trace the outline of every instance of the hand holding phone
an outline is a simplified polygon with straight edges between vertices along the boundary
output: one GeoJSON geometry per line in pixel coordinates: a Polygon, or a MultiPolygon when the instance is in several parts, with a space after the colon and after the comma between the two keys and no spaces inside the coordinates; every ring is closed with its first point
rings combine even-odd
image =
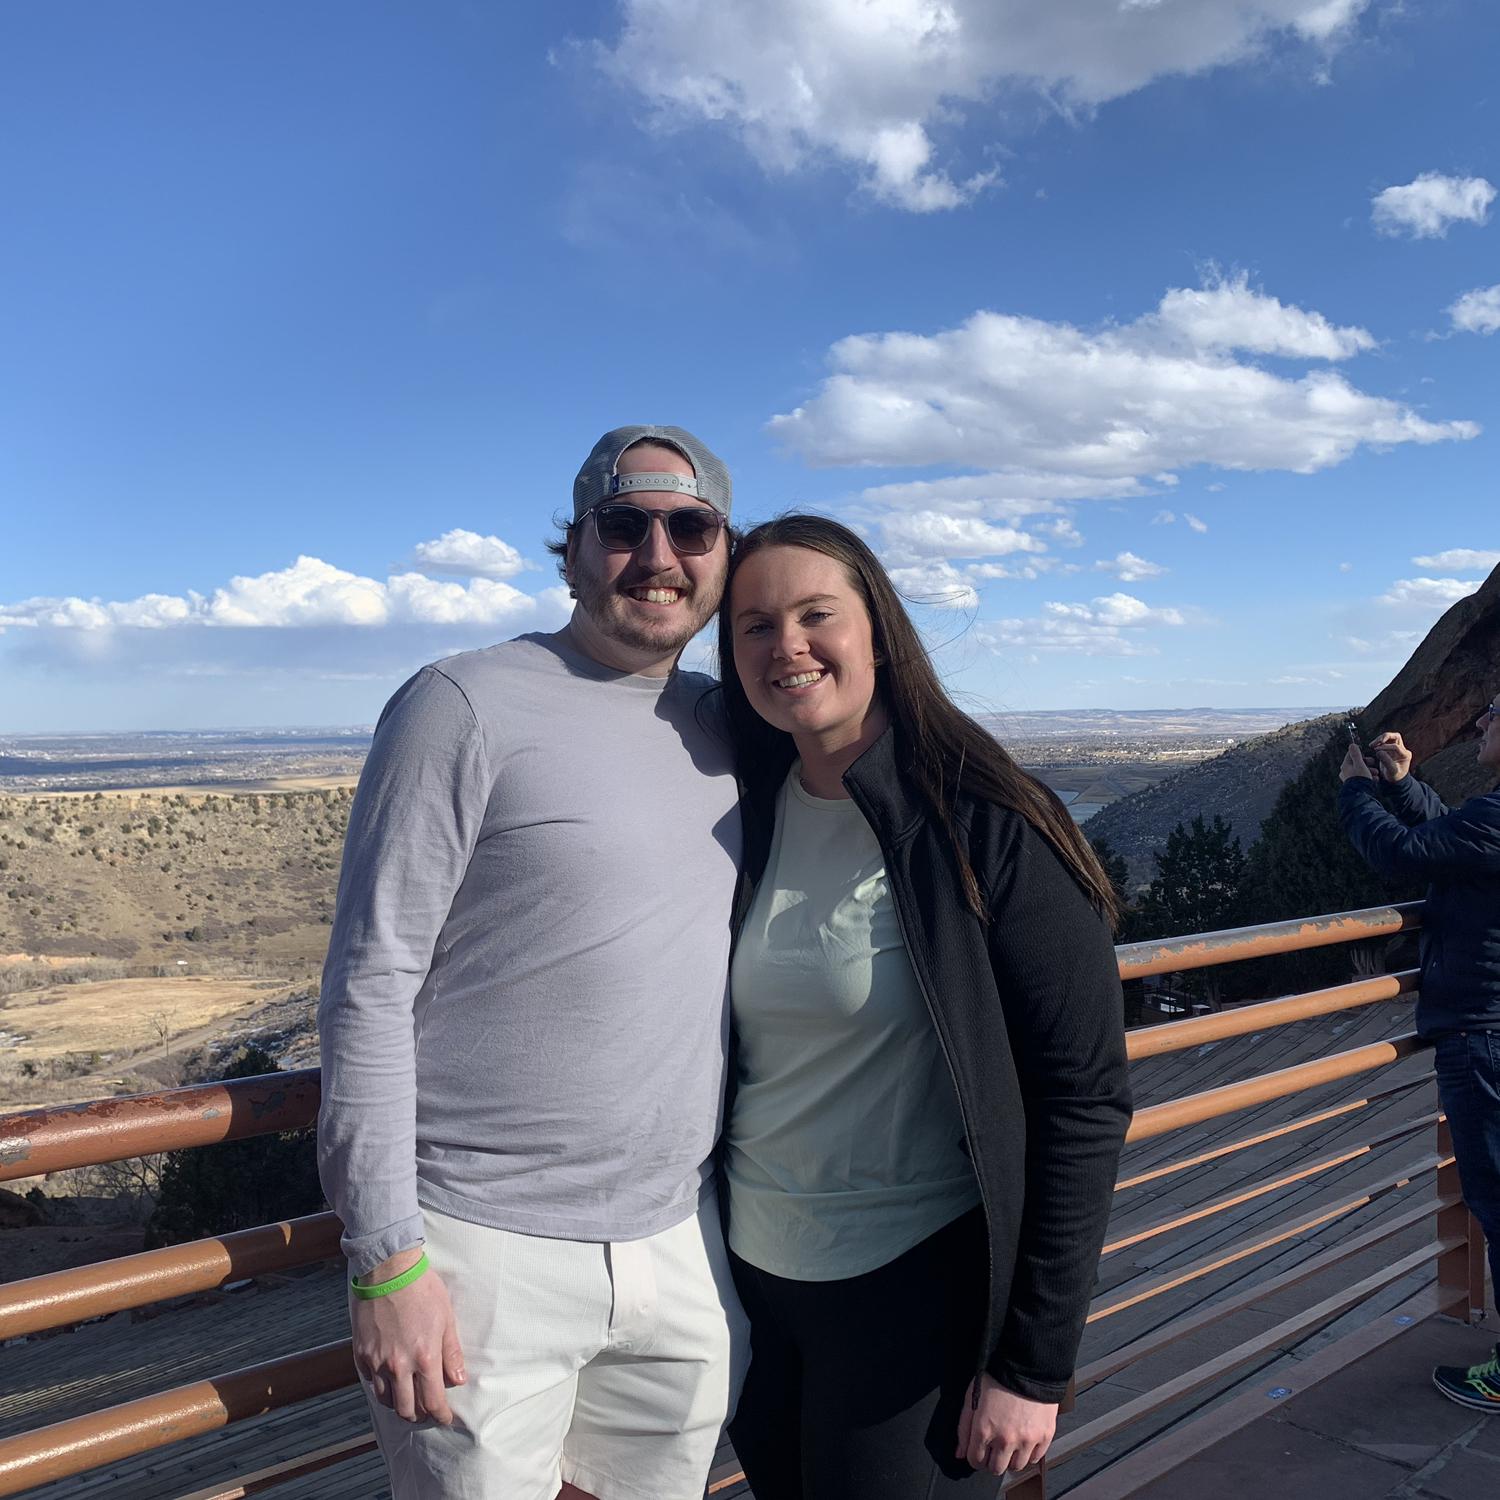
{"type": "Polygon", "coordinates": [[[1408,774],[1414,757],[1398,732],[1388,731],[1376,737],[1369,746],[1374,752],[1380,775],[1386,782],[1398,782],[1408,774]]]}

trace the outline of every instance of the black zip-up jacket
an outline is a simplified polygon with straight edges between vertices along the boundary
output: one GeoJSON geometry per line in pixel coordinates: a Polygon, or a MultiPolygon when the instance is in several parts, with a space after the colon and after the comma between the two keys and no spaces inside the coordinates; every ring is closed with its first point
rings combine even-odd
{"type": "Polygon", "coordinates": [[[1392,784],[1352,776],[1341,785],[1337,805],[1341,823],[1358,852],[1380,874],[1392,879],[1429,880],[1420,938],[1420,991],[1416,1011],[1417,1030],[1424,1039],[1468,1029],[1500,1029],[1500,791],[1477,796],[1450,812],[1433,789],[1409,775],[1392,784]]]}
{"type": "MultiPolygon", "coordinates": [[[[1040,1401],[1060,1401],[1072,1374],[1103,1243],[1130,1105],[1119,974],[1108,928],[1046,840],[1017,813],[960,795],[955,815],[991,919],[979,921],[965,899],[949,838],[903,773],[896,730],[890,729],[854,763],[842,780],[877,836],[908,953],[955,1082],[989,1230],[989,1289],[976,1365],[1015,1393],[1040,1401]]],[[[757,882],[766,871],[775,807],[745,805],[746,874],[757,882]]]]}

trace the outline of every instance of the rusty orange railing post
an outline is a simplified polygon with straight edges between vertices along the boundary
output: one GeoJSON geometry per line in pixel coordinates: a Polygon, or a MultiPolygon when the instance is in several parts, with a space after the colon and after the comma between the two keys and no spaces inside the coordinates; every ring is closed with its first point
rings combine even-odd
{"type": "MultiPolygon", "coordinates": [[[[1438,1282],[1443,1312],[1473,1324],[1483,1321],[1486,1307],[1485,1286],[1485,1242],[1482,1230],[1463,1201],[1457,1165],[1451,1159],[1439,1168],[1437,1175],[1437,1197],[1459,1200],[1439,1209],[1437,1217],[1437,1236],[1459,1242],[1438,1259],[1438,1282]]],[[[1445,1116],[1437,1123],[1439,1157],[1451,1158],[1453,1154],[1451,1132],[1445,1116]]]]}

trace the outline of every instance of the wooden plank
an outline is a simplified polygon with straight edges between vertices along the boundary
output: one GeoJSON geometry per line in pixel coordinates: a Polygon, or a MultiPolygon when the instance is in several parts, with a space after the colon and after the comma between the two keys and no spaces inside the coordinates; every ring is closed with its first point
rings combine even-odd
{"type": "Polygon", "coordinates": [[[1076,1374],[1075,1391],[1081,1393],[1124,1368],[1275,1293],[1290,1288],[1428,1218],[1457,1200],[1443,1199],[1436,1204],[1424,1202],[1292,1267],[1269,1280],[1253,1282],[1238,1294],[1208,1304],[1091,1362],[1076,1374]]]}
{"type": "MultiPolygon", "coordinates": [[[[1179,1425],[1165,1436],[1112,1462],[1108,1467],[1067,1491],[1071,1500],[1127,1500],[1142,1493],[1176,1467],[1263,1416],[1269,1406],[1264,1391],[1250,1390],[1195,1420],[1179,1425]]],[[[1311,1355],[1282,1379],[1301,1392],[1354,1363],[1404,1332],[1413,1323],[1439,1313],[1442,1296],[1435,1287],[1427,1287],[1404,1302],[1392,1312],[1311,1355]]]]}
{"type": "Polygon", "coordinates": [[[1423,1247],[1252,1338],[1073,1431],[1054,1444],[1050,1459],[1053,1467],[1132,1424],[1286,1342],[1293,1342],[1387,1285],[1432,1260],[1451,1246],[1444,1241],[1423,1247]]]}

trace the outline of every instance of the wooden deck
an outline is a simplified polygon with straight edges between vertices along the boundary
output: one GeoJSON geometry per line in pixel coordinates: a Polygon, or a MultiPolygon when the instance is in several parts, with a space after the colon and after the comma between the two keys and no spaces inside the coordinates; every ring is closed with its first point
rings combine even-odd
{"type": "MultiPolygon", "coordinates": [[[[0,1349],[0,1436],[346,1334],[341,1269],[325,1267],[133,1320],[130,1315],[0,1349]]],[[[1063,1433],[1134,1400],[1185,1369],[1274,1326],[1433,1238],[1430,1217],[1312,1280],[1257,1297],[1253,1290],[1345,1239],[1434,1198],[1431,1172],[1359,1209],[1092,1324],[1085,1337],[1081,1368],[1210,1300],[1246,1293],[1243,1308],[1221,1321],[1085,1390],[1063,1433]]],[[[112,1500],[166,1500],[356,1435],[367,1427],[360,1393],[348,1390],[31,1493],[41,1498],[108,1496],[112,1500]]],[[[1101,1267],[1096,1305],[1111,1303],[1285,1221],[1304,1219],[1433,1154],[1434,1132],[1427,1126],[1420,1133],[1378,1146],[1344,1166],[1107,1256],[1101,1267]]],[[[1350,1115],[1119,1193],[1110,1238],[1123,1236],[1355,1146],[1437,1108],[1429,1080],[1350,1115]]],[[[1257,1391],[1294,1385],[1291,1374],[1342,1335],[1389,1315],[1436,1276],[1428,1263],[1321,1329],[1278,1344],[1147,1420],[1090,1448],[1049,1474],[1049,1495],[1080,1488],[1080,1500],[1110,1496],[1106,1467],[1257,1391]]],[[[1133,1070],[1138,1107],[1393,1035],[1410,1027],[1411,1005],[1394,1002],[1141,1062],[1133,1070]]],[[[1251,1136],[1328,1106],[1430,1071],[1420,1056],[1384,1071],[1143,1143],[1126,1152],[1122,1179],[1251,1136]]],[[[278,1499],[378,1500],[388,1494],[378,1457],[372,1454],[275,1489],[278,1499]]],[[[738,1468],[725,1447],[709,1481],[717,1500],[749,1495],[744,1485],[723,1483],[738,1468]]],[[[1390,1401],[1407,1401],[1412,1381],[1405,1375],[1391,1383],[1390,1401]]],[[[1270,1461],[1279,1500],[1293,1500],[1278,1462],[1270,1461]]],[[[1208,1484],[1209,1493],[1238,1493],[1208,1484]]],[[[1315,1500],[1335,1500],[1324,1487],[1315,1500]]],[[[1386,1348],[1401,1349],[1405,1332],[1386,1348]]]]}

